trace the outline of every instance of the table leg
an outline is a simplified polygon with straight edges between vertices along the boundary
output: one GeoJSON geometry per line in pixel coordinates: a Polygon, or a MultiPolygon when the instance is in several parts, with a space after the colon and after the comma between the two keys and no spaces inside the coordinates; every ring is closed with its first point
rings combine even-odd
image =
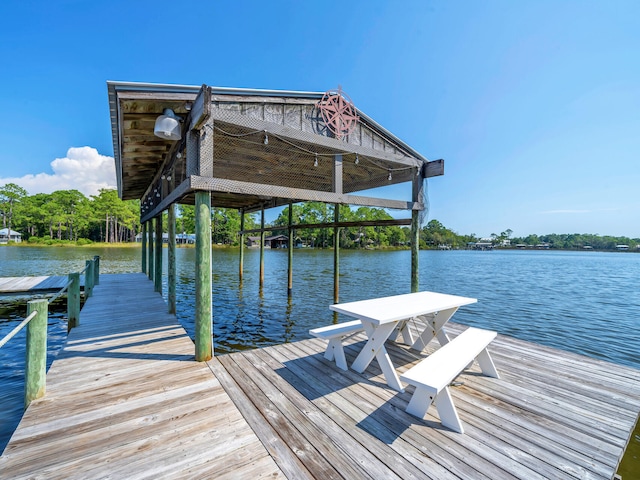
{"type": "Polygon", "coordinates": [[[389,386],[394,389],[400,391],[404,391],[394,367],[386,350],[384,344],[396,327],[397,322],[382,325],[375,327],[370,322],[362,321],[362,322],[369,339],[351,366],[355,371],[360,373],[364,372],[375,357],[381,369],[389,386]]]}
{"type": "Polygon", "coordinates": [[[457,310],[458,306],[453,308],[439,311],[434,316],[411,347],[413,350],[422,351],[436,336],[441,345],[442,346],[450,341],[443,328],[457,310]]]}
{"type": "Polygon", "coordinates": [[[409,319],[401,321],[396,328],[397,329],[396,342],[397,342],[400,335],[402,335],[403,343],[407,345],[412,345],[415,341],[412,333],[410,329],[410,321],[414,319],[409,319]]]}

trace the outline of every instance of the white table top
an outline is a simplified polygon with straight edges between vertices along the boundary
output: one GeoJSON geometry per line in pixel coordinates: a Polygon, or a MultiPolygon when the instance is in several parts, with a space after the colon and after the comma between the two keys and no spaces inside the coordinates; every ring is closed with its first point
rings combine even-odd
{"type": "Polygon", "coordinates": [[[333,305],[329,306],[331,310],[364,320],[368,320],[377,325],[410,318],[416,316],[459,307],[477,302],[478,299],[426,291],[401,295],[385,297],[333,305]]]}

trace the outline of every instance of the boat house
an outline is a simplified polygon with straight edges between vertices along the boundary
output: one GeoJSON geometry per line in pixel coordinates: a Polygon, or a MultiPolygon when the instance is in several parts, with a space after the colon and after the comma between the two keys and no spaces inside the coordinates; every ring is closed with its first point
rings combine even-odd
{"type": "MultiPolygon", "coordinates": [[[[340,89],[323,92],[282,91],[117,82],[108,82],[108,92],[119,198],[140,200],[143,229],[143,249],[142,268],[152,278],[158,291],[162,289],[162,246],[152,238],[162,238],[162,214],[167,210],[169,235],[168,298],[170,311],[175,311],[175,256],[172,252],[175,235],[175,204],[194,204],[196,208],[196,359],[206,360],[212,357],[211,296],[211,206],[238,209],[241,213],[239,273],[242,278],[244,236],[259,234],[261,252],[269,229],[264,222],[264,210],[306,201],[406,210],[408,218],[365,222],[343,222],[336,207],[333,222],[311,226],[332,229],[337,239],[341,228],[354,226],[411,225],[411,291],[418,291],[418,271],[419,217],[424,208],[423,193],[424,179],[444,174],[444,160],[430,161],[358,109],[340,89]],[[407,197],[403,200],[373,197],[359,192],[394,184],[407,184],[407,197]],[[261,212],[261,229],[244,231],[244,213],[261,212]]],[[[288,292],[292,291],[292,263],[295,226],[290,218],[289,225],[277,229],[289,231],[286,241],[275,236],[270,243],[289,248],[288,292]]],[[[334,248],[334,301],[338,302],[339,248],[334,248]]],[[[264,278],[262,253],[259,280],[264,278]]]]}

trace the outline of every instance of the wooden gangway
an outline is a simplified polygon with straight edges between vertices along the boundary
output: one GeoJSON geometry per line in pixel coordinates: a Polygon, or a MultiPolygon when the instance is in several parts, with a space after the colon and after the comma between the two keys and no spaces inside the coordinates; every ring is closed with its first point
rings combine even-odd
{"type": "MultiPolygon", "coordinates": [[[[32,403],[0,460],[0,478],[291,478],[321,478],[541,479],[612,478],[640,411],[640,371],[499,335],[490,348],[501,379],[483,377],[476,366],[457,379],[462,385],[450,388],[466,432],[461,435],[440,426],[433,407],[424,421],[405,413],[413,387],[402,393],[389,389],[375,362],[362,374],[341,370],[323,358],[325,342],[313,339],[216,357],[206,364],[193,361],[193,345],[174,317],[166,314],[166,306],[144,274],[126,275],[104,275],[82,311],[80,327],[72,330],[66,345],[48,373],[47,396],[32,403]]],[[[386,348],[402,373],[424,357],[392,343],[386,348]]],[[[346,343],[347,360],[351,364],[365,338],[357,334],[346,343]]],[[[449,323],[448,330],[453,337],[466,327],[449,323]]]]}
{"type": "MultiPolygon", "coordinates": [[[[58,291],[67,285],[68,280],[68,276],[61,276],[51,275],[49,276],[36,276],[14,277],[0,277],[0,295],[28,294],[32,294],[58,291]]],[[[84,276],[81,276],[81,289],[84,285],[84,276]]]]}

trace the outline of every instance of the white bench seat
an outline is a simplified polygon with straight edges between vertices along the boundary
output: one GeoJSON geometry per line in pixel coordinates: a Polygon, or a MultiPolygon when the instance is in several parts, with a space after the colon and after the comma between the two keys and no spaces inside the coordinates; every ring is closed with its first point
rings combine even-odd
{"type": "Polygon", "coordinates": [[[496,332],[471,327],[446,344],[400,376],[401,380],[415,386],[415,391],[407,407],[406,412],[423,419],[429,407],[434,400],[442,425],[463,434],[463,428],[452,400],[448,387],[453,380],[476,358],[484,375],[496,378],[500,378],[487,349],[488,344],[497,336],[496,332]]]}
{"type": "Polygon", "coordinates": [[[335,359],[336,365],[341,369],[346,371],[348,369],[342,343],[342,339],[347,336],[365,330],[360,319],[348,322],[335,324],[317,328],[309,331],[310,334],[316,337],[329,340],[327,348],[324,355],[327,360],[332,361],[335,359]]]}

